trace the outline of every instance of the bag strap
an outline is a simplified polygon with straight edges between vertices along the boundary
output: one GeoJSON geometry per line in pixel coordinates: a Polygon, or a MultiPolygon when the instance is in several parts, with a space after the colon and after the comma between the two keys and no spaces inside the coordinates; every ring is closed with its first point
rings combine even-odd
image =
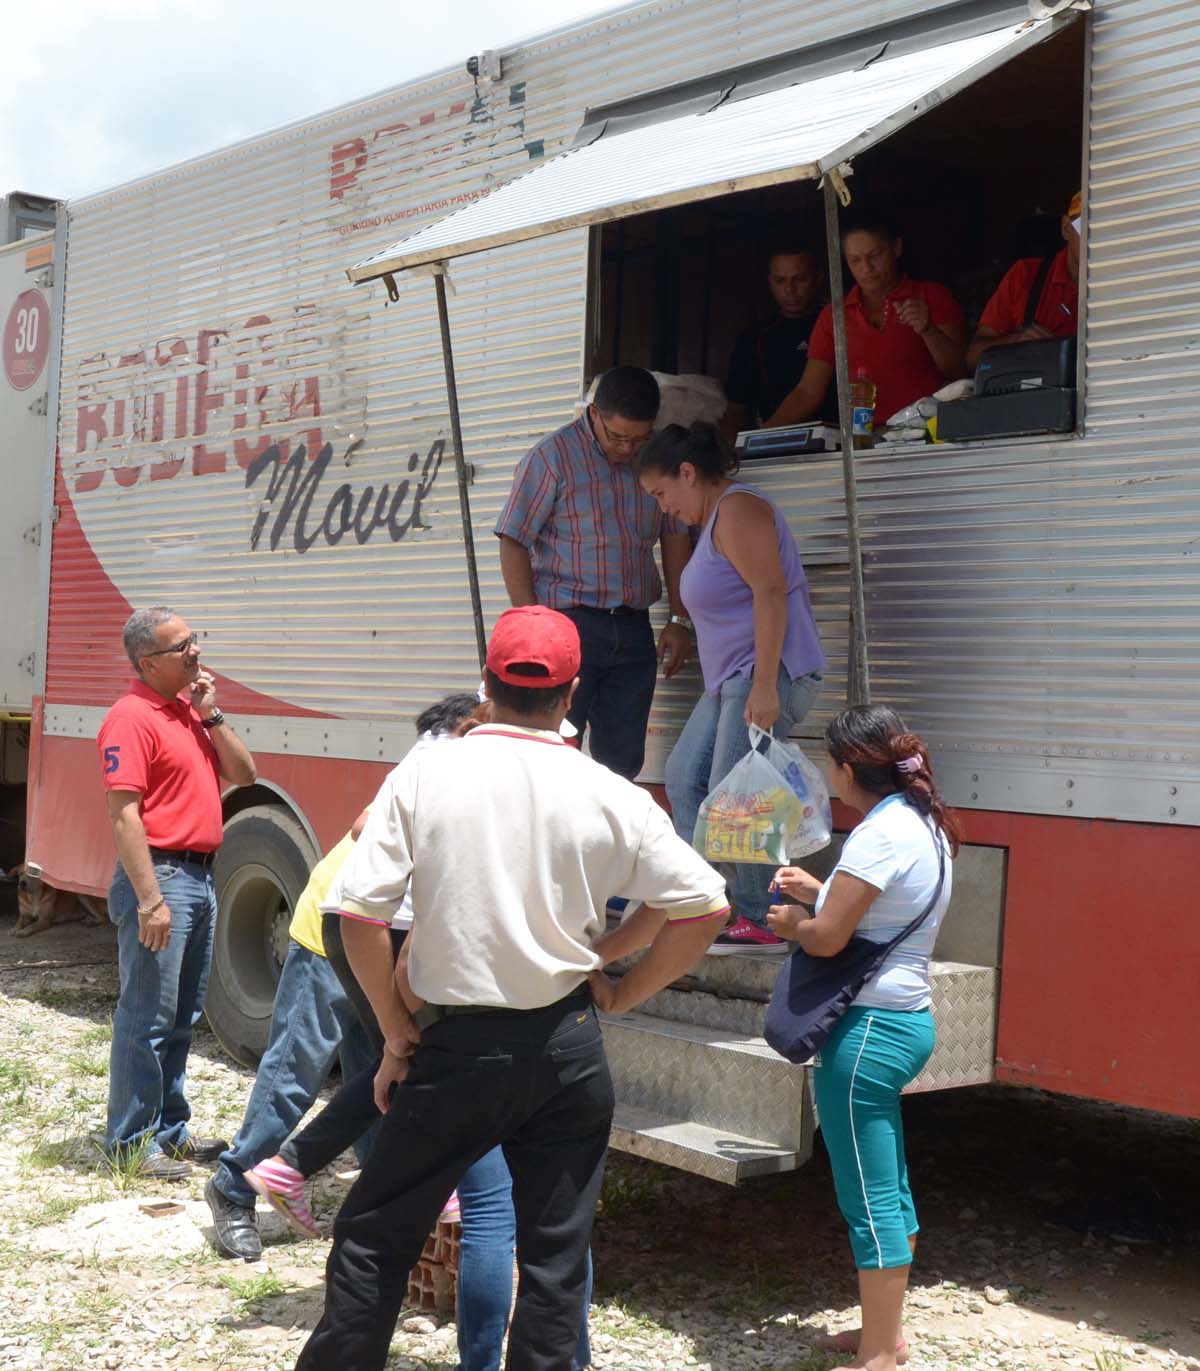
{"type": "Polygon", "coordinates": [[[939,861],[938,879],[932,896],[921,913],[886,945],[879,959],[880,963],[903,941],[913,934],[932,912],[938,902],[944,885],[945,869],[945,854],[944,841],[940,830],[933,825],[933,834],[939,861]]]}
{"type": "Polygon", "coordinates": [[[1054,262],[1057,252],[1043,258],[1031,283],[1027,297],[1025,313],[1021,329],[1027,329],[1034,322],[1046,281],[1054,262]]]}

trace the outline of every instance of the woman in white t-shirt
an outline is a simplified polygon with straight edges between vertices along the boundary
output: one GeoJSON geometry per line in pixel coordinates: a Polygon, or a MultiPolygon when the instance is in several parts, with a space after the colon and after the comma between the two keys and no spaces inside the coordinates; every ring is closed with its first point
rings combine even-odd
{"type": "Polygon", "coordinates": [[[775,877],[778,887],[802,904],[815,904],[815,915],[795,905],[772,907],[767,920],[776,933],[796,942],[811,956],[836,956],[854,935],[887,943],[934,902],[922,925],[889,954],[823,1045],[813,1074],[820,1128],[831,1160],[839,1206],[847,1222],[859,1277],[862,1329],[833,1339],[837,1349],[856,1353],[855,1368],[893,1371],[907,1351],[901,1332],[903,1304],[918,1226],[907,1176],[900,1109],[900,1092],[923,1068],[934,1048],[929,961],[952,889],[951,861],[958,849],[961,831],[934,786],[927,747],[889,707],[858,706],[835,717],[826,730],[831,790],[841,802],[866,816],[846,840],[835,870],[823,884],[798,867],[782,868],[775,877]]]}

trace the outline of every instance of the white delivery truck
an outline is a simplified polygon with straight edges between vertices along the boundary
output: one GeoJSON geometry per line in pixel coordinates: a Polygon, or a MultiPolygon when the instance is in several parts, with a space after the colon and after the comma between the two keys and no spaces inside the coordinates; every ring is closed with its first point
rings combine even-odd
{"type": "MultiPolygon", "coordinates": [[[[851,689],[896,704],[936,747],[939,772],[969,831],[936,964],[941,1046],[918,1088],[995,1079],[1200,1116],[1200,1080],[1176,1067],[1199,1033],[1190,1006],[1200,955],[1190,884],[1200,812],[1197,422],[1196,330],[1200,293],[1192,236],[1200,199],[1196,13],[1168,1],[881,0],[853,10],[829,0],[647,0],[71,204],[61,210],[52,246],[61,305],[42,500],[41,554],[40,641],[34,643],[28,853],[55,884],[102,892],[113,862],[93,742],[103,712],[126,684],[119,629],[131,606],[169,601],[202,633],[205,658],[259,764],[259,784],[228,796],[210,1020],[227,1047],[249,1060],[263,1044],[291,906],[317,853],[331,845],[412,739],[411,719],[434,697],[477,681],[479,637],[505,604],[491,527],[523,451],[570,416],[592,375],[617,361],[721,378],[736,334],[763,311],[762,248],[786,235],[825,248],[839,201],[870,196],[904,225],[908,269],[944,281],[975,317],[1015,251],[1018,229],[1084,189],[1082,304],[1073,428],[1016,437],[759,458],[752,477],[787,509],[808,567],[831,671],[807,740],[851,689]]],[[[706,960],[694,976],[606,1029],[620,1097],[616,1144],[729,1180],[799,1164],[812,1146],[806,1073],[775,1060],[758,1037],[772,967],[734,957],[706,960]]],[[[652,785],[700,683],[692,672],[658,692],[645,780],[652,785]]]]}

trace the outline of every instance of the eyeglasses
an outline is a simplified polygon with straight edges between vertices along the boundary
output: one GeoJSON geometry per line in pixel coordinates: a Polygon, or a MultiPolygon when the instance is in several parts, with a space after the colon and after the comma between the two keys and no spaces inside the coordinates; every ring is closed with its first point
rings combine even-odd
{"type": "Polygon", "coordinates": [[[182,657],[188,650],[195,646],[198,640],[198,635],[193,631],[183,640],[167,648],[148,653],[142,654],[142,660],[163,655],[174,654],[182,657]]]}
{"type": "Polygon", "coordinates": [[[636,436],[614,433],[608,426],[598,408],[595,412],[596,418],[608,442],[615,447],[637,449],[645,443],[651,435],[648,433],[636,436]]]}

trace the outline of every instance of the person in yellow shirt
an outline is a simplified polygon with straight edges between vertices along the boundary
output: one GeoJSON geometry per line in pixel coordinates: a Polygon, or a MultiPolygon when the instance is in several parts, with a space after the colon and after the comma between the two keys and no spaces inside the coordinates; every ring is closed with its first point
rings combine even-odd
{"type": "MultiPolygon", "coordinates": [[[[255,1213],[256,1195],[268,1197],[298,1231],[314,1237],[318,1231],[306,1204],[291,1208],[280,1205],[258,1179],[257,1168],[270,1168],[314,1103],[340,1052],[343,1083],[334,1103],[303,1131],[304,1157],[289,1153],[286,1160],[302,1163],[305,1176],[314,1173],[352,1144],[360,1163],[367,1157],[377,1132],[371,1082],[384,1044],[369,1005],[346,962],[336,918],[323,920],[321,907],[366,821],[365,809],[348,833],[317,863],[296,906],[289,929],[289,948],[276,992],[268,1041],[241,1126],[230,1147],[221,1156],[204,1192],[212,1214],[216,1248],[228,1256],[254,1262],[263,1254],[255,1213]]],[[[426,708],[417,718],[418,746],[453,734],[479,703],[474,693],[455,693],[426,708]]],[[[395,955],[411,920],[411,910],[397,914],[392,936],[395,955]]]]}
{"type": "MultiPolygon", "coordinates": [[[[371,1068],[377,1056],[352,1002],[325,954],[320,906],[367,818],[365,810],[353,827],[315,867],[297,904],[289,929],[289,947],[276,992],[267,1048],[261,1060],[242,1124],[228,1149],[222,1153],[204,1192],[213,1217],[215,1244],[224,1255],[253,1262],[263,1255],[255,1214],[256,1192],[245,1179],[245,1173],[259,1161],[274,1154],[312,1106],[339,1055],[345,1080],[371,1068]]],[[[361,1163],[374,1140],[365,1134],[354,1147],[361,1163]]]]}

